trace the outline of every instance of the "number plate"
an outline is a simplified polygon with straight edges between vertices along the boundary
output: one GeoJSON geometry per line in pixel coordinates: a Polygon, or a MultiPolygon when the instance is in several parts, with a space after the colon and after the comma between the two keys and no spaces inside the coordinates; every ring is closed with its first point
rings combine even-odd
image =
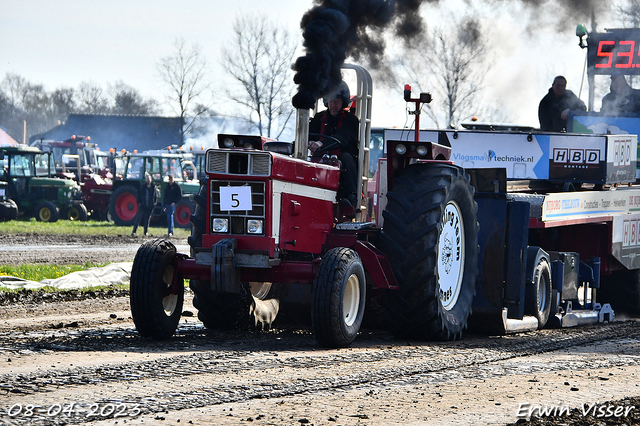
{"type": "Polygon", "coordinates": [[[234,187],[229,186],[225,187],[220,187],[220,209],[223,211],[234,211],[241,210],[245,211],[252,210],[251,188],[248,186],[240,186],[234,187]]]}

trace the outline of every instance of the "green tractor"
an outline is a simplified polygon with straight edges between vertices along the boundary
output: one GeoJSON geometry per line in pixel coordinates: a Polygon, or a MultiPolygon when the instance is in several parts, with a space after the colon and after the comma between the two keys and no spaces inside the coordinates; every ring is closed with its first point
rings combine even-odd
{"type": "Polygon", "coordinates": [[[144,182],[145,173],[149,173],[158,193],[158,203],[153,209],[151,221],[162,217],[162,200],[165,189],[168,184],[168,177],[172,174],[176,183],[181,187],[183,198],[176,206],[174,218],[175,226],[188,229],[191,225],[190,219],[195,207],[193,197],[199,191],[200,185],[199,181],[191,178],[184,168],[185,160],[184,155],[159,152],[157,153],[127,153],[122,158],[122,163],[116,172],[116,176],[114,180],[108,210],[110,217],[117,226],[129,226],[133,224],[138,210],[137,198],[139,189],[144,182]]]}
{"type": "Polygon", "coordinates": [[[82,201],[80,186],[74,181],[55,177],[56,171],[54,159],[50,152],[42,152],[39,148],[22,145],[14,147],[0,147],[0,162],[2,169],[0,180],[6,183],[6,197],[11,199],[17,206],[20,213],[29,217],[36,217],[37,221],[50,222],[56,222],[60,217],[71,220],[87,220],[87,210],[82,201]]]}

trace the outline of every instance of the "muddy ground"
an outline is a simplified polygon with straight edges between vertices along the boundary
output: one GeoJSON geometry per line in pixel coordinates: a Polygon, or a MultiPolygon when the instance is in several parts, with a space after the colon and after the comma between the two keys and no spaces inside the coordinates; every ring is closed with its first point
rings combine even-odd
{"type": "MultiPolygon", "coordinates": [[[[81,296],[71,292],[53,297],[35,291],[0,297],[0,424],[60,425],[65,424],[173,424],[226,425],[249,424],[381,425],[400,424],[451,425],[521,424],[548,425],[640,425],[640,328],[637,320],[627,319],[604,325],[503,336],[467,335],[459,342],[423,342],[399,340],[381,329],[364,329],[350,349],[327,350],[317,346],[309,329],[308,318],[297,322],[277,320],[272,331],[238,330],[212,333],[203,328],[191,303],[192,294],[187,292],[182,320],[176,336],[166,342],[141,339],[134,330],[126,292],[107,291],[81,296]]],[[[24,262],[63,263],[131,261],[142,238],[91,238],[0,235],[0,264],[24,262]]]]}

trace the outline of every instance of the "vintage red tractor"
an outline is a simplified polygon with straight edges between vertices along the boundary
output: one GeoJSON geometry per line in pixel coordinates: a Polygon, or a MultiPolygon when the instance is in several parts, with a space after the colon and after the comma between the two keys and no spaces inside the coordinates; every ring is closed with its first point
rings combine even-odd
{"type": "MultiPolygon", "coordinates": [[[[172,242],[161,239],[145,242],[136,253],[131,276],[131,312],[139,335],[166,339],[174,334],[182,312],[184,280],[189,280],[199,318],[208,329],[230,328],[250,316],[269,325],[279,310],[295,305],[308,307],[316,340],[325,347],[346,347],[352,343],[362,324],[366,305],[375,308],[395,335],[423,339],[460,338],[473,310],[472,322],[506,332],[530,330],[552,325],[568,326],[614,319],[612,307],[595,302],[595,289],[600,287],[600,259],[612,270],[611,241],[603,238],[588,247],[582,236],[586,226],[604,237],[623,233],[607,231],[607,226],[623,227],[622,222],[577,216],[544,213],[555,206],[574,206],[576,201],[555,200],[556,195],[508,194],[506,169],[493,167],[464,169],[451,161],[451,142],[461,134],[435,130],[426,138],[406,129],[414,137],[385,140],[385,158],[380,158],[374,204],[368,202],[371,79],[366,70],[357,66],[346,67],[357,76],[356,113],[360,123],[360,154],[358,158],[358,201],[355,221],[345,220],[338,202],[340,166],[307,161],[308,110],[298,110],[296,142],[249,143],[256,136],[223,135],[218,148],[206,152],[206,176],[196,197],[189,255],[178,253],[172,242]],[[375,221],[366,221],[369,206],[376,206],[375,221]]],[[[635,176],[636,157],[606,176],[635,176]]],[[[592,136],[590,142],[603,144],[602,155],[620,141],[613,136],[592,136]]],[[[426,93],[413,100],[409,89],[405,90],[405,100],[417,106],[431,99],[426,93]]],[[[512,140],[528,145],[533,135],[513,133],[512,140]]],[[[583,144],[575,135],[565,138],[558,133],[558,143],[583,144]]],[[[550,134],[537,139],[549,142],[550,134]]],[[[469,131],[468,137],[481,137],[469,131]]]]}

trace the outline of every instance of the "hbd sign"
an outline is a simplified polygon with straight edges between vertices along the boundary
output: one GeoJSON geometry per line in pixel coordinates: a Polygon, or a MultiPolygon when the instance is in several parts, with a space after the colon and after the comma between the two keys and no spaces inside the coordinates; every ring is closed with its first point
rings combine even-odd
{"type": "Polygon", "coordinates": [[[596,149],[584,149],[574,148],[570,149],[566,148],[553,148],[553,163],[572,165],[598,165],[600,161],[600,151],[596,149]]]}
{"type": "Polygon", "coordinates": [[[615,141],[614,144],[614,153],[613,166],[627,166],[631,164],[631,157],[632,141],[615,141]]]}
{"type": "Polygon", "coordinates": [[[638,243],[638,238],[640,237],[639,233],[640,229],[639,230],[640,221],[634,220],[629,221],[623,221],[623,247],[635,247],[638,243]]]}

